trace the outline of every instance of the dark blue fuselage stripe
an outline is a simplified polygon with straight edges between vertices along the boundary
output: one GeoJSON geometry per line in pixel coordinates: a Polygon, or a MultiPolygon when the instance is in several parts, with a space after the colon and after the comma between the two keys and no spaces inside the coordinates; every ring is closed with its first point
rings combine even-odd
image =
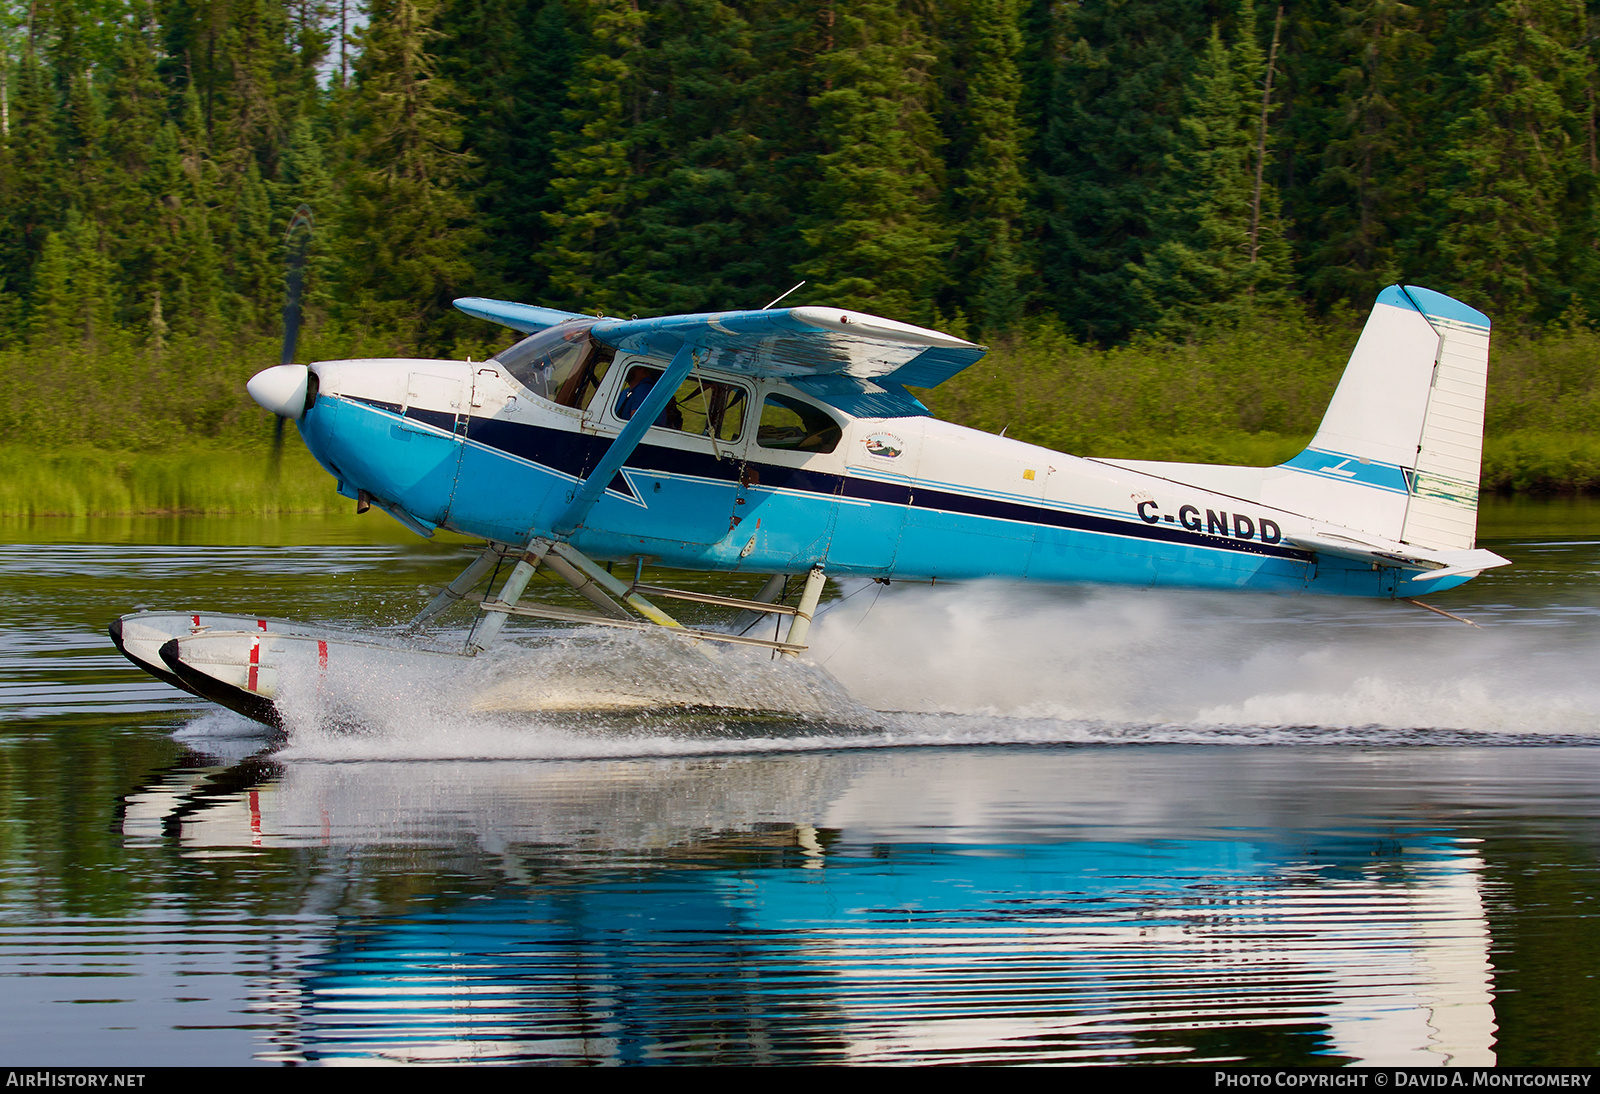
{"type": "MultiPolygon", "coordinates": [[[[630,469],[721,480],[738,485],[742,468],[749,467],[751,485],[957,514],[1302,561],[1310,561],[1311,553],[1290,547],[1091,515],[929,488],[754,462],[744,465],[728,459],[641,443],[624,466],[630,469]]],[[[611,437],[471,416],[465,434],[473,442],[582,479],[611,444],[611,437]]],[[[455,414],[411,408],[404,414],[448,432],[456,432],[455,414]]],[[[352,400],[399,415],[398,405],[364,399],[352,400]]],[[[612,487],[633,496],[619,474],[612,487]]]]}

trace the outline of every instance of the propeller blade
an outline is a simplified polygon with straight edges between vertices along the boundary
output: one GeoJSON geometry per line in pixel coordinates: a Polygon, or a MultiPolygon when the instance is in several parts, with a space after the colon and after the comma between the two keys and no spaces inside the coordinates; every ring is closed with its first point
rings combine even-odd
{"type": "Polygon", "coordinates": [[[313,227],[311,211],[307,205],[300,205],[290,223],[285,238],[288,249],[286,282],[287,296],[284,312],[284,336],[280,364],[293,363],[301,324],[301,301],[303,286],[303,274],[313,227]]]}
{"type": "MultiPolygon", "coordinates": [[[[280,358],[281,366],[293,363],[302,321],[301,303],[304,270],[309,244],[315,227],[310,207],[302,203],[296,210],[287,228],[285,239],[287,249],[286,266],[286,302],[283,313],[284,334],[280,358]]],[[[285,432],[285,418],[280,415],[275,418],[273,442],[269,464],[272,475],[276,477],[281,461],[285,432]]]]}
{"type": "Polygon", "coordinates": [[[284,311],[284,335],[279,364],[288,364],[293,362],[301,323],[300,299],[301,279],[299,270],[293,270],[289,280],[289,299],[284,311]]]}

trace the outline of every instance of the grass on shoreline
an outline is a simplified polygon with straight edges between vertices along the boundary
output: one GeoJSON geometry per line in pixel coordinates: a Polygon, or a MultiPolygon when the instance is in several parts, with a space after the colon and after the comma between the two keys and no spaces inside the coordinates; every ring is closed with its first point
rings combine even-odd
{"type": "Polygon", "coordinates": [[[195,445],[171,452],[122,452],[80,447],[45,452],[14,445],[0,446],[0,517],[70,516],[75,517],[139,514],[209,515],[342,512],[353,504],[337,494],[332,478],[318,466],[296,437],[288,437],[281,466],[274,476],[267,447],[241,450],[195,445]]]}

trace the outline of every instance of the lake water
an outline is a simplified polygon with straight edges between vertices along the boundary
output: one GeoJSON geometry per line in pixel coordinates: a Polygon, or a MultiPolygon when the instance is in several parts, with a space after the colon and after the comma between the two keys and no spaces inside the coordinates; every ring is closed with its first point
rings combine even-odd
{"type": "Polygon", "coordinates": [[[518,631],[462,680],[374,670],[340,682],[338,723],[298,707],[283,738],[142,676],[105,639],[106,623],[135,608],[201,607],[392,629],[467,559],[463,544],[411,540],[377,516],[276,521],[142,520],[0,524],[0,1020],[8,1064],[224,1064],[344,1061],[1597,1064],[1600,1016],[1600,504],[1553,502],[1491,505],[1482,516],[1484,542],[1517,563],[1434,600],[1478,629],[1403,604],[1137,590],[836,585],[813,633],[814,667],[728,650],[712,661],[645,637],[518,631]],[[621,676],[660,691],[664,709],[626,714],[484,710],[481,685],[621,676]],[[695,708],[708,695],[775,697],[771,716],[695,708]]]}

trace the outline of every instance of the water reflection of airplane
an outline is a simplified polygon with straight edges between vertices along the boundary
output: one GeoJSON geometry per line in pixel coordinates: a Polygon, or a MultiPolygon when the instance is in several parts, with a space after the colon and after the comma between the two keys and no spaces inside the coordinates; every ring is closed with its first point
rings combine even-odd
{"type": "MultiPolygon", "coordinates": [[[[1506,560],[1474,546],[1489,325],[1482,313],[1426,288],[1392,286],[1380,294],[1315,439],[1303,453],[1273,469],[1080,458],[934,420],[906,386],[934,387],[983,357],[984,348],[942,333],[846,310],[806,307],[626,320],[588,317],[502,301],[463,299],[458,307],[529,336],[487,361],[359,360],[276,365],[249,382],[259,403],[297,425],[310,451],[361,509],[379,507],[422,536],[442,527],[488,540],[484,551],[415,618],[419,627],[462,599],[481,604],[467,652],[484,649],[511,615],[675,633],[800,653],[827,574],[925,581],[994,577],[1036,582],[1110,582],[1405,598],[1453,587],[1506,560]],[[783,639],[685,628],[655,603],[665,597],[790,618],[783,639]],[[645,583],[644,564],[771,576],[752,600],[645,583]],[[523,602],[527,583],[540,566],[571,585],[593,608],[523,602]],[[796,604],[784,604],[789,576],[806,575],[796,604]]],[[[129,657],[164,678],[270,722],[278,670],[296,658],[325,670],[360,638],[284,621],[204,613],[144,613],[119,620],[112,635],[129,657]]]]}
{"type": "Polygon", "coordinates": [[[1123,797],[1134,759],[1078,749],[1056,764],[1050,754],[953,752],[558,763],[429,764],[421,793],[416,764],[283,764],[274,778],[250,787],[182,774],[128,800],[127,838],[164,839],[196,855],[243,847],[335,851],[324,868],[356,894],[341,903],[313,880],[328,929],[274,990],[306,1056],[412,1060],[639,1059],[1001,1062],[1006,1059],[1203,1062],[1251,1052],[1307,1062],[1331,1057],[1386,1064],[1492,1064],[1494,1032],[1487,930],[1473,845],[1434,825],[1393,823],[1401,792],[1334,786],[1296,815],[1277,815],[1269,794],[1239,795],[1238,757],[1137,758],[1146,797],[1123,797]],[[438,873],[471,898],[440,897],[375,912],[381,877],[358,877],[371,851],[400,845],[420,877],[438,873]],[[951,792],[968,800],[960,836],[950,837],[951,792]],[[1204,838],[1195,817],[1217,809],[1228,817],[1204,838]],[[1062,822],[1037,815],[1044,801],[1062,822]]]}

